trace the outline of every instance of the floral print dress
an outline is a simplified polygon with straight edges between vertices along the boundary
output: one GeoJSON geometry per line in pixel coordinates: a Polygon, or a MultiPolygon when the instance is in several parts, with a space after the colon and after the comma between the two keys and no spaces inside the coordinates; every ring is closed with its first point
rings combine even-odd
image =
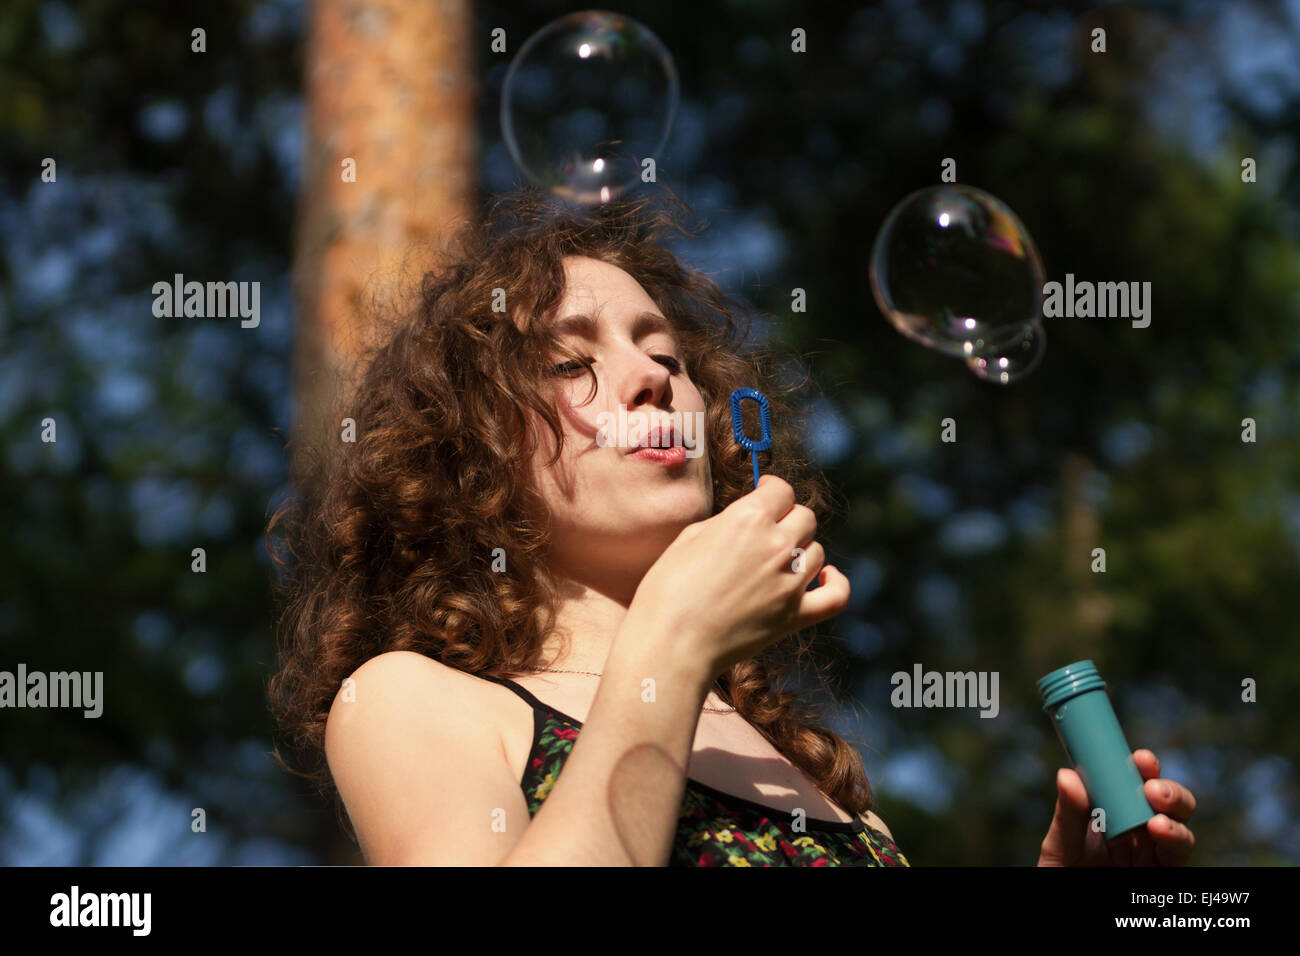
{"type": "MultiPolygon", "coordinates": [[[[861,820],[846,822],[805,818],[802,829],[796,831],[788,813],[715,789],[688,777],[669,866],[909,866],[905,856],[887,835],[861,820]]],[[[531,819],[537,813],[559,775],[581,729],[582,723],[542,703],[525,688],[506,678],[476,675],[510,688],[534,708],[534,741],[521,782],[531,819]]]]}

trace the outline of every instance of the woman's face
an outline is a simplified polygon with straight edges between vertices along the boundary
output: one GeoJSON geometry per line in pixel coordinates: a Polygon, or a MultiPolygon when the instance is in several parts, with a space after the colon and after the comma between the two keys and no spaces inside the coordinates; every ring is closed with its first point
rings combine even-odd
{"type": "Polygon", "coordinates": [[[591,361],[596,383],[593,395],[591,374],[562,355],[549,356],[558,409],[565,436],[563,453],[553,466],[545,467],[554,449],[553,435],[545,427],[532,466],[550,510],[553,566],[579,576],[643,574],[684,527],[712,514],[712,486],[704,421],[705,401],[685,372],[685,355],[664,315],[639,283],[619,267],[587,257],[565,258],[566,293],[552,315],[563,343],[591,361]],[[667,450],[637,450],[646,444],[667,450]]]}

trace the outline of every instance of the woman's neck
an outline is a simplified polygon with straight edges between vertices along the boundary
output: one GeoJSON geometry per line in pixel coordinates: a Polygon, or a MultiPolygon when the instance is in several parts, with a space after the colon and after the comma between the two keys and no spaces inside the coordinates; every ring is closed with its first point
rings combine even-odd
{"type": "Polygon", "coordinates": [[[605,663],[615,637],[626,617],[636,587],[613,587],[608,583],[599,583],[567,577],[557,581],[560,596],[553,628],[545,640],[541,666],[566,670],[576,670],[603,673],[605,663]]]}

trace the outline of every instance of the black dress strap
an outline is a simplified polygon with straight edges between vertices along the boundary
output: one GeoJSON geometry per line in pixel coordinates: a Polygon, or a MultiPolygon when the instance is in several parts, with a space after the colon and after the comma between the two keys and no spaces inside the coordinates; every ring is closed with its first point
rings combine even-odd
{"type": "Polygon", "coordinates": [[[551,709],[537,699],[532,693],[513,680],[507,678],[494,676],[486,674],[477,674],[476,676],[489,681],[500,684],[510,689],[533,707],[548,711],[551,709]]]}
{"type": "Polygon", "coordinates": [[[477,677],[505,686],[540,713],[555,716],[577,726],[581,726],[581,722],[569,715],[541,701],[528,690],[513,680],[503,677],[498,677],[485,674],[476,674],[477,677]]]}

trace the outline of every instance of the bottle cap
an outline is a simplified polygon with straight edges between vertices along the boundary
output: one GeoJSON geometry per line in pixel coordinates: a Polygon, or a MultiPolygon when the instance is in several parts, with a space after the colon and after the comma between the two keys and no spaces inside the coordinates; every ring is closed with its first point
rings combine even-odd
{"type": "Polygon", "coordinates": [[[1049,712],[1068,700],[1088,691],[1105,688],[1106,684],[1101,678],[1092,660],[1083,660],[1054,670],[1037,681],[1036,685],[1044,701],[1043,709],[1049,712]]]}

